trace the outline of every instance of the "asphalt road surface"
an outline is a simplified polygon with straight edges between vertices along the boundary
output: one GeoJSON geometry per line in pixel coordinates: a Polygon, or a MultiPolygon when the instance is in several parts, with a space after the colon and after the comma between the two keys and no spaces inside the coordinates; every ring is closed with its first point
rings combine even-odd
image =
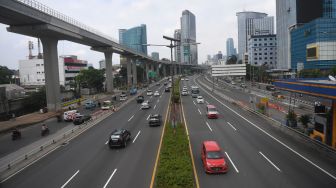
{"type": "MultiPolygon", "coordinates": [[[[182,97],[182,102],[186,118],[198,178],[201,187],[259,187],[274,187],[278,188],[299,187],[336,187],[336,162],[326,158],[316,151],[302,144],[293,138],[277,130],[264,120],[237,107],[227,103],[215,94],[200,85],[200,93],[205,99],[205,104],[197,104],[195,99],[190,96],[186,96],[182,97]],[[228,173],[220,175],[209,175],[205,173],[200,159],[201,143],[206,140],[216,140],[222,148],[226,159],[229,165],[229,169],[228,173]],[[206,104],[214,104],[220,114],[219,119],[206,119],[206,104]]],[[[189,86],[196,85],[197,79],[190,79],[190,82],[185,81],[181,84],[189,86]]]]}
{"type": "Polygon", "coordinates": [[[23,187],[27,188],[48,187],[52,188],[69,187],[137,187],[149,187],[151,180],[162,131],[163,126],[157,127],[148,127],[147,117],[152,113],[161,113],[165,118],[170,93],[165,93],[163,86],[154,86],[153,91],[159,90],[162,96],[157,97],[146,97],[146,99],[151,101],[151,108],[147,110],[141,110],[139,105],[136,101],[132,101],[119,111],[113,114],[90,129],[69,142],[67,145],[61,147],[15,175],[1,184],[0,187],[11,187],[16,188],[23,187]],[[120,148],[110,149],[107,144],[109,135],[115,128],[125,128],[131,131],[132,137],[126,148],[120,148]]]}

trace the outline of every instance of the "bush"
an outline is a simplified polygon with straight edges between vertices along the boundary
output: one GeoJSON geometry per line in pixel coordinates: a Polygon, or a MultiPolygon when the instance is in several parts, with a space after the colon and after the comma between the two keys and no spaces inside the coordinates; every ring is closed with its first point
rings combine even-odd
{"type": "Polygon", "coordinates": [[[176,133],[169,122],[166,126],[161,148],[158,167],[156,176],[155,181],[155,187],[163,188],[180,187],[187,188],[191,187],[195,187],[193,169],[191,160],[191,156],[189,148],[189,144],[185,130],[183,124],[178,124],[175,129],[176,133]]]}
{"type": "Polygon", "coordinates": [[[175,103],[180,103],[180,78],[176,80],[174,86],[174,93],[172,95],[172,101],[175,103]]]}
{"type": "Polygon", "coordinates": [[[299,120],[302,124],[304,128],[307,128],[308,126],[309,121],[310,123],[310,116],[307,114],[300,116],[299,120]]]}

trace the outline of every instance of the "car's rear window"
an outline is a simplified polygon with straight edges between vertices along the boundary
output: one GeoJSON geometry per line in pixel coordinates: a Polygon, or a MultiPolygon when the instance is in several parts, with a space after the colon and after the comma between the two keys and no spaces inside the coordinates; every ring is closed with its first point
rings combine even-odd
{"type": "Polygon", "coordinates": [[[207,152],[207,158],[210,159],[219,159],[223,158],[223,154],[219,151],[211,151],[207,152]]]}

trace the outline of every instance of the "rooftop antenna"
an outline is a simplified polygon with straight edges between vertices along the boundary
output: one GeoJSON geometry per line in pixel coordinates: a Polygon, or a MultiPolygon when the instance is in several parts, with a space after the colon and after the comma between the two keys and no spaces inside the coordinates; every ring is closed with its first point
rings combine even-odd
{"type": "Polygon", "coordinates": [[[42,59],[43,57],[42,52],[41,54],[41,49],[40,40],[38,37],[38,59],[42,59]]]}
{"type": "Polygon", "coordinates": [[[28,41],[29,55],[29,59],[32,59],[33,58],[32,51],[34,47],[33,46],[33,41],[28,41]]]}

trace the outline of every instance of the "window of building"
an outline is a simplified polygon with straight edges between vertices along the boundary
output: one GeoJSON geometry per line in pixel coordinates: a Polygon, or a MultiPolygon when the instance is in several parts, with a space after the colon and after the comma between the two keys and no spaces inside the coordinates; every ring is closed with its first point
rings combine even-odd
{"type": "Polygon", "coordinates": [[[257,60],[259,58],[254,58],[254,60],[257,60]]]}
{"type": "Polygon", "coordinates": [[[267,62],[264,62],[264,65],[267,65],[267,62]]]}
{"type": "Polygon", "coordinates": [[[259,42],[260,41],[263,39],[259,38],[259,42]]]}
{"type": "Polygon", "coordinates": [[[267,49],[268,48],[264,48],[265,52],[267,49]]]}
{"type": "Polygon", "coordinates": [[[270,43],[270,45],[273,45],[273,43],[270,43]]]}
{"type": "Polygon", "coordinates": [[[42,81],[45,81],[45,79],[42,79],[42,81]]]}
{"type": "Polygon", "coordinates": [[[266,51],[264,54],[265,55],[267,55],[266,51]]]}
{"type": "Polygon", "coordinates": [[[36,64],[36,66],[40,66],[40,64],[36,64]]]}
{"type": "Polygon", "coordinates": [[[264,41],[267,41],[267,38],[264,38],[264,41]]]}
{"type": "Polygon", "coordinates": [[[259,63],[255,62],[253,63],[256,65],[259,63]]]}
{"type": "Polygon", "coordinates": [[[254,46],[257,46],[257,44],[254,44],[254,46]]]}
{"type": "Polygon", "coordinates": [[[254,53],[254,55],[259,55],[256,53],[254,53]]]}
{"type": "Polygon", "coordinates": [[[267,46],[267,43],[264,43],[264,46],[267,46]]]}
{"type": "Polygon", "coordinates": [[[44,66],[44,64],[41,64],[41,66],[44,66]]]}
{"type": "Polygon", "coordinates": [[[262,53],[259,53],[259,55],[262,55],[262,53]]]}
{"type": "Polygon", "coordinates": [[[265,57],[263,58],[266,60],[269,58],[265,57]]]}
{"type": "Polygon", "coordinates": [[[257,39],[254,39],[254,41],[257,41],[257,39]]]}
{"type": "Polygon", "coordinates": [[[270,64],[273,64],[271,61],[270,64]]]}
{"type": "Polygon", "coordinates": [[[37,79],[38,83],[40,80],[41,79],[37,79]]]}
{"type": "Polygon", "coordinates": [[[270,55],[273,55],[273,52],[270,52],[270,55]]]}
{"type": "Polygon", "coordinates": [[[270,50],[273,50],[273,48],[270,48],[270,50]]]}
{"type": "Polygon", "coordinates": [[[273,38],[269,38],[269,40],[273,40],[273,38]]]}
{"type": "Polygon", "coordinates": [[[260,58],[259,56],[259,60],[262,60],[261,56],[260,58]]]}
{"type": "Polygon", "coordinates": [[[259,47],[260,46],[263,44],[259,43],[259,47]]]}
{"type": "Polygon", "coordinates": [[[273,57],[270,57],[270,59],[273,59],[273,57]]]}

